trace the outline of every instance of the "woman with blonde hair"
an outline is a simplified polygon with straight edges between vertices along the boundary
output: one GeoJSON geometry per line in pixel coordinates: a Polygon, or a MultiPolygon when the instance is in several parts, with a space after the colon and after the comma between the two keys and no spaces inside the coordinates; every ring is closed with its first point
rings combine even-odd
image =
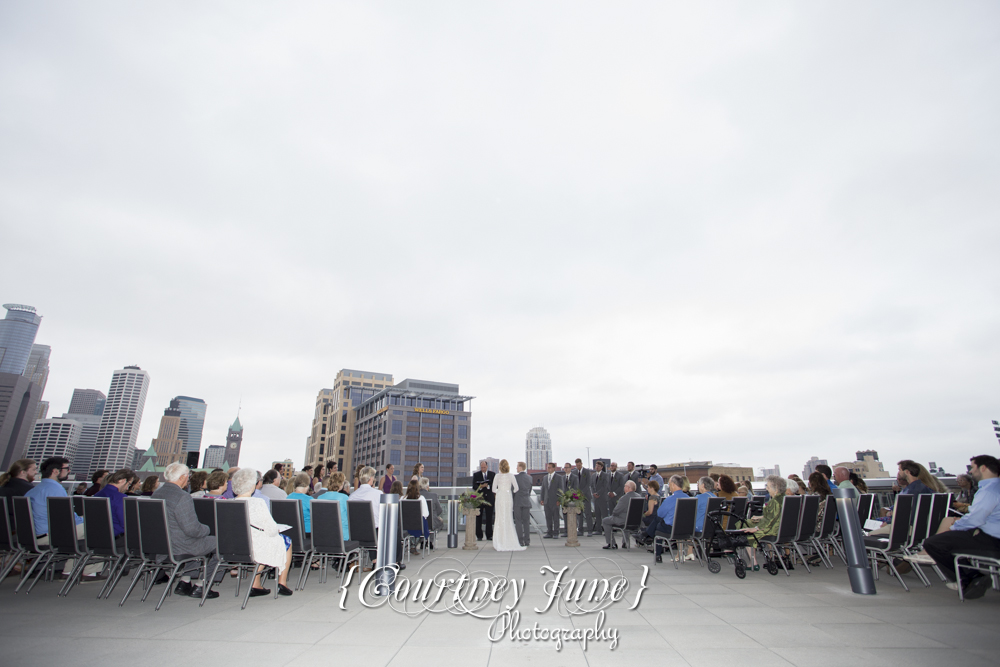
{"type": "Polygon", "coordinates": [[[346,478],[343,472],[335,472],[328,477],[327,484],[328,491],[315,499],[318,500],[329,500],[338,501],[341,517],[341,530],[345,541],[350,540],[350,535],[348,513],[348,496],[341,491],[346,478]]]}
{"type": "Polygon", "coordinates": [[[288,495],[288,499],[294,499],[299,501],[301,506],[303,518],[303,529],[306,534],[311,534],[311,523],[310,504],[313,498],[309,495],[310,477],[309,473],[298,473],[290,482],[291,491],[288,495]]]}

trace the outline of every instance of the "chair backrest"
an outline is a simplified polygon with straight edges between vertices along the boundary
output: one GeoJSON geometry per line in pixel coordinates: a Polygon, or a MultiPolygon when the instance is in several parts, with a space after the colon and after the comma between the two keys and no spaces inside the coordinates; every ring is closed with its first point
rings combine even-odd
{"type": "Polygon", "coordinates": [[[420,504],[420,500],[412,499],[404,499],[400,501],[400,511],[402,530],[406,530],[423,531],[423,524],[420,504]]]}
{"type": "Polygon", "coordinates": [[[910,494],[898,494],[896,500],[893,512],[891,530],[887,549],[892,551],[897,549],[906,542],[910,529],[910,521],[913,508],[914,495],[910,494]]]}
{"type": "Polygon", "coordinates": [[[303,552],[305,543],[304,536],[304,521],[300,500],[294,499],[272,500],[271,505],[271,514],[276,523],[290,525],[291,529],[284,532],[291,540],[293,552],[303,552]]]}
{"type": "Polygon", "coordinates": [[[10,516],[8,513],[8,499],[5,497],[0,497],[0,552],[7,553],[15,549],[11,527],[10,516]]]}
{"type": "Polygon", "coordinates": [[[638,530],[641,525],[642,517],[645,510],[646,503],[646,499],[642,497],[632,497],[629,502],[624,529],[626,531],[631,531],[638,530]]]}
{"type": "Polygon", "coordinates": [[[314,500],[311,504],[312,544],[314,551],[319,554],[343,554],[345,550],[341,522],[340,501],[334,500],[314,500]]]}
{"type": "Polygon", "coordinates": [[[133,558],[141,558],[142,556],[139,527],[139,514],[138,505],[140,501],[138,497],[125,497],[124,502],[125,530],[125,543],[126,553],[133,558]]]}
{"type": "Polygon", "coordinates": [[[83,501],[86,511],[84,515],[85,537],[85,543],[87,551],[96,555],[117,557],[119,554],[116,547],[112,517],[109,498],[103,497],[86,497],[83,501]]]}
{"type": "Polygon", "coordinates": [[[148,498],[137,502],[140,546],[143,557],[148,560],[155,559],[159,556],[165,556],[174,562],[170,541],[165,502],[164,500],[148,498]]]}
{"type": "Polygon", "coordinates": [[[931,535],[936,533],[942,520],[944,519],[951,504],[951,493],[937,493],[933,494],[934,500],[931,510],[929,519],[928,530],[931,535]]]}
{"type": "Polygon", "coordinates": [[[217,501],[211,498],[194,498],[193,501],[195,512],[200,523],[207,525],[210,529],[209,535],[216,536],[216,519],[214,506],[217,501]]]}
{"type": "Polygon", "coordinates": [[[820,531],[816,538],[821,539],[825,539],[831,536],[836,528],[837,515],[836,500],[832,495],[827,495],[825,500],[823,519],[820,531]]]}
{"type": "Polygon", "coordinates": [[[800,496],[802,505],[796,541],[809,541],[813,536],[817,527],[820,498],[814,495],[800,496]]]}
{"type": "Polygon", "coordinates": [[[71,497],[51,496],[46,499],[48,511],[48,536],[50,549],[57,553],[64,555],[76,555],[80,554],[76,529],[75,515],[71,497]]]}
{"type": "Polygon", "coordinates": [[[921,544],[928,534],[928,528],[932,506],[935,499],[933,494],[921,494],[917,496],[914,509],[911,516],[912,529],[906,546],[913,548],[921,544]]]}
{"type": "Polygon", "coordinates": [[[857,504],[859,519],[861,526],[864,527],[866,521],[870,519],[871,512],[873,504],[874,494],[861,494],[858,499],[857,504]]]}
{"type": "Polygon", "coordinates": [[[250,523],[247,504],[243,502],[227,502],[215,502],[215,520],[217,532],[217,553],[220,560],[232,563],[254,563],[250,523]]]}
{"type": "Polygon", "coordinates": [[[84,498],[85,500],[86,496],[82,496],[74,495],[72,499],[74,511],[78,516],[84,517],[85,507],[84,498]]]}
{"type": "Polygon", "coordinates": [[[731,508],[729,511],[737,516],[745,518],[747,515],[748,501],[746,497],[736,496],[730,499],[731,508]]]}
{"type": "Polygon", "coordinates": [[[30,500],[25,497],[13,497],[15,524],[15,529],[19,546],[30,553],[36,554],[40,552],[35,535],[35,529],[30,500]]]}
{"type": "Polygon", "coordinates": [[[776,539],[777,543],[792,541],[796,538],[801,515],[802,501],[802,496],[786,496],[782,501],[782,506],[780,519],[776,539]]]}
{"type": "Polygon", "coordinates": [[[371,503],[367,501],[352,501],[348,500],[348,507],[351,538],[363,543],[373,543],[377,542],[375,530],[374,519],[372,515],[371,503]]]}
{"type": "Polygon", "coordinates": [[[709,497],[707,503],[703,527],[701,533],[702,540],[710,541],[714,535],[715,529],[715,524],[710,518],[710,514],[721,511],[725,502],[725,498],[713,497],[709,497]]]}
{"type": "Polygon", "coordinates": [[[696,526],[697,504],[697,498],[678,498],[676,502],[671,533],[671,540],[688,539],[694,535],[696,526]]]}

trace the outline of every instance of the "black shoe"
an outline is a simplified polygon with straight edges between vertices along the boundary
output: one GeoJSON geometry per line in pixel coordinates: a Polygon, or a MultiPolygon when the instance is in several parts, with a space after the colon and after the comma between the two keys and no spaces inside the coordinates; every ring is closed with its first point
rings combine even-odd
{"type": "Polygon", "coordinates": [[[977,599],[983,597],[986,591],[990,586],[992,582],[990,577],[980,575],[971,580],[964,586],[963,593],[964,599],[977,599]]]}
{"type": "Polygon", "coordinates": [[[278,587],[278,594],[284,596],[289,596],[293,595],[293,591],[285,585],[279,584],[278,587]]]}
{"type": "Polygon", "coordinates": [[[171,578],[166,574],[162,574],[154,581],[154,585],[159,585],[167,583],[171,578]]]}
{"type": "Polygon", "coordinates": [[[613,548],[616,548],[609,544],[603,547],[602,548],[602,549],[609,550],[613,548]]]}
{"type": "MultiPolygon", "coordinates": [[[[197,586],[192,588],[189,594],[190,597],[200,599],[203,594],[203,586],[197,586]]],[[[210,588],[205,596],[206,599],[214,599],[220,596],[219,592],[215,591],[210,588]]]]}
{"type": "Polygon", "coordinates": [[[174,593],[178,595],[190,595],[192,590],[192,586],[190,582],[179,581],[174,590],[174,593]]]}
{"type": "Polygon", "coordinates": [[[662,563],[662,557],[661,555],[657,555],[656,557],[655,555],[655,562],[658,563],[662,563]]]}
{"type": "Polygon", "coordinates": [[[406,569],[406,564],[401,562],[399,563],[398,564],[398,570],[401,571],[406,569]]]}
{"type": "Polygon", "coordinates": [[[271,593],[270,589],[252,587],[250,593],[250,597],[256,597],[269,595],[271,593]]]}

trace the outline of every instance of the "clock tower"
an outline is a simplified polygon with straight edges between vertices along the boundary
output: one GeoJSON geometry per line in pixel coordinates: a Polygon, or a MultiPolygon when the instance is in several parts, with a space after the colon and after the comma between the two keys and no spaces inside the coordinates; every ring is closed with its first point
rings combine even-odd
{"type": "Polygon", "coordinates": [[[224,456],[225,461],[232,467],[238,467],[242,441],[243,435],[243,429],[238,416],[229,428],[226,443],[226,448],[224,456]]]}

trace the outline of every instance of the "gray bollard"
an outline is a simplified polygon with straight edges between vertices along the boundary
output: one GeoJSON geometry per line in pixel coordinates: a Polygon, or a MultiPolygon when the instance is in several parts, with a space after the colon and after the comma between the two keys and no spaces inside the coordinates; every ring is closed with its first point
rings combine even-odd
{"type": "Polygon", "coordinates": [[[447,548],[457,548],[458,544],[458,536],[457,536],[460,512],[459,511],[460,501],[456,499],[452,499],[448,501],[449,503],[449,519],[447,543],[447,548]]]}
{"type": "Polygon", "coordinates": [[[399,515],[399,494],[383,494],[380,498],[378,536],[374,595],[379,596],[387,596],[393,594],[396,575],[397,551],[397,542],[399,535],[400,520],[399,515]]]}
{"type": "Polygon", "coordinates": [[[848,560],[848,572],[853,592],[857,594],[870,595],[876,594],[874,579],[869,565],[863,540],[863,533],[855,503],[858,492],[854,489],[835,489],[833,493],[837,506],[845,552],[848,560]]]}

